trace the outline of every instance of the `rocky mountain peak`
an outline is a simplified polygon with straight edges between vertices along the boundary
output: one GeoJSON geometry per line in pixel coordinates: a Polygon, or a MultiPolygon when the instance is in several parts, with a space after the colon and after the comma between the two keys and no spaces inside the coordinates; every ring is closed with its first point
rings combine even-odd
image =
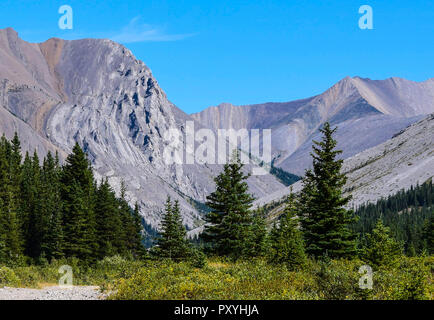
{"type": "MultiPolygon", "coordinates": [[[[213,178],[220,170],[220,166],[196,164],[189,165],[177,164],[167,165],[164,158],[164,149],[170,142],[165,135],[169,130],[178,129],[182,132],[186,121],[195,121],[171,103],[146,65],[134,57],[130,50],[119,44],[107,39],[64,40],[53,38],[38,44],[27,43],[11,30],[2,30],[0,36],[0,128],[10,138],[16,130],[23,141],[23,151],[37,149],[41,157],[49,150],[60,150],[61,157],[70,152],[75,142],[79,142],[88,154],[94,168],[97,179],[107,176],[112,186],[119,191],[121,180],[127,183],[127,196],[131,203],[138,202],[148,223],[157,227],[167,195],[179,200],[184,216],[184,224],[194,228],[200,219],[200,214],[194,205],[195,201],[203,201],[213,188],[213,178]]],[[[253,194],[260,196],[269,190],[277,190],[283,186],[273,177],[268,175],[249,180],[253,194]]]]}

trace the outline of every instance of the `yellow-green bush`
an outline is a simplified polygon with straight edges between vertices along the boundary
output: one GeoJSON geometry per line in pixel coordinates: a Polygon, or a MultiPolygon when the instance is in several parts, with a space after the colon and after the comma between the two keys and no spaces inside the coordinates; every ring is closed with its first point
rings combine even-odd
{"type": "Polygon", "coordinates": [[[374,299],[399,300],[427,300],[433,298],[433,276],[432,272],[434,267],[433,262],[434,262],[433,257],[429,258],[408,258],[402,257],[402,258],[396,268],[381,268],[376,272],[374,272],[374,299]]]}
{"type": "Polygon", "coordinates": [[[340,260],[332,260],[324,262],[322,261],[312,266],[311,269],[318,285],[318,293],[321,299],[332,300],[359,299],[359,280],[362,275],[358,273],[359,267],[365,264],[358,260],[346,260],[342,259],[340,260]]]}
{"type": "Polygon", "coordinates": [[[250,299],[317,299],[315,281],[302,271],[294,272],[289,271],[284,267],[272,266],[260,260],[232,263],[222,260],[212,260],[203,268],[193,268],[189,263],[153,262],[128,279],[120,279],[115,286],[115,293],[109,298],[116,299],[250,299]]]}
{"type": "Polygon", "coordinates": [[[19,278],[18,278],[13,270],[7,267],[0,267],[0,288],[4,287],[5,286],[12,286],[10,287],[16,286],[19,282],[19,278]]]}

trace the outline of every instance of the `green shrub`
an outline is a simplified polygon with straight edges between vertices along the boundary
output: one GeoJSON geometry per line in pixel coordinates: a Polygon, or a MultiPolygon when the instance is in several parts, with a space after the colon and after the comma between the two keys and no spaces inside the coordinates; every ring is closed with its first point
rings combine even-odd
{"type": "Polygon", "coordinates": [[[363,259],[369,263],[372,267],[391,266],[396,266],[402,256],[403,249],[402,244],[396,241],[390,234],[390,228],[385,226],[382,221],[383,220],[378,220],[376,225],[371,234],[367,234],[367,243],[362,252],[363,259]]]}
{"type": "Polygon", "coordinates": [[[165,261],[159,262],[157,261],[140,270],[130,278],[117,281],[114,288],[114,293],[109,299],[138,299],[142,300],[159,299],[239,299],[243,300],[250,299],[317,299],[315,281],[306,272],[291,272],[287,268],[270,265],[261,260],[241,261],[234,263],[219,259],[211,259],[203,269],[195,268],[190,264],[185,262],[175,263],[165,261]]]}
{"type": "Polygon", "coordinates": [[[389,300],[427,300],[432,299],[432,293],[433,289],[431,265],[427,264],[424,259],[418,258],[408,258],[402,257],[402,258],[399,264],[396,268],[382,268],[377,272],[374,273],[374,299],[389,300]]]}
{"type": "Polygon", "coordinates": [[[13,270],[9,268],[4,266],[5,267],[0,267],[0,287],[10,286],[13,287],[17,286],[19,283],[19,278],[18,278],[13,270]]]}
{"type": "Polygon", "coordinates": [[[192,267],[197,268],[202,268],[206,266],[206,255],[200,250],[196,249],[192,249],[190,255],[189,260],[192,267]]]}
{"type": "Polygon", "coordinates": [[[31,288],[37,287],[38,283],[41,282],[49,282],[46,277],[42,276],[40,272],[40,268],[39,268],[35,266],[29,266],[25,267],[21,267],[15,268],[15,272],[16,274],[19,279],[19,284],[17,284],[17,286],[24,287],[33,287],[31,288]]]}
{"type": "Polygon", "coordinates": [[[358,272],[359,268],[365,263],[356,260],[352,261],[341,259],[343,260],[338,260],[322,261],[318,262],[318,266],[313,271],[315,277],[318,284],[319,294],[321,299],[332,300],[358,299],[359,284],[359,280],[361,276],[358,272]]]}

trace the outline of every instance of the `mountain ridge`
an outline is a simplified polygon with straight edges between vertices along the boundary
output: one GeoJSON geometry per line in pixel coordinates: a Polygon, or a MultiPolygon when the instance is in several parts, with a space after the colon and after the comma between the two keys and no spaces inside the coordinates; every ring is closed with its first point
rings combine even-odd
{"type": "Polygon", "coordinates": [[[301,102],[312,99],[316,98],[331,89],[335,86],[342,82],[358,80],[373,82],[390,82],[405,81],[409,83],[420,84],[426,84],[434,82],[434,77],[419,81],[411,80],[401,77],[395,76],[389,77],[382,79],[372,79],[368,77],[363,77],[356,75],[354,76],[346,76],[338,81],[321,93],[307,98],[302,98],[293,100],[285,101],[268,101],[260,103],[250,104],[245,104],[235,105],[229,102],[223,102],[217,105],[209,106],[200,111],[189,114],[192,115],[198,115],[204,111],[208,109],[215,110],[224,107],[228,106],[233,107],[252,107],[264,105],[282,105],[295,102],[301,102]]]}
{"type": "Polygon", "coordinates": [[[305,169],[309,167],[309,149],[313,139],[318,138],[318,130],[324,122],[328,121],[339,127],[337,138],[345,152],[343,156],[346,158],[385,141],[398,131],[434,111],[434,79],[417,82],[395,77],[384,80],[372,80],[368,78],[355,77],[351,78],[347,76],[321,94],[309,98],[286,102],[236,106],[225,104],[209,108],[191,115],[197,121],[213,129],[228,128],[238,129],[242,127],[263,129],[268,128],[272,129],[273,155],[276,165],[288,171],[301,176],[305,169]],[[352,136],[353,146],[348,143],[348,136],[352,136]],[[351,128],[356,123],[362,130],[351,128]]]}

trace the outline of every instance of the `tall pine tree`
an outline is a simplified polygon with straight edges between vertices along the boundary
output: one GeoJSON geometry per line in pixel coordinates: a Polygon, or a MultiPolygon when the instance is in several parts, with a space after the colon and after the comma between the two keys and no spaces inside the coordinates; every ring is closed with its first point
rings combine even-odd
{"type": "Polygon", "coordinates": [[[50,151],[44,161],[42,171],[41,196],[44,200],[42,204],[42,213],[45,217],[46,224],[44,227],[45,232],[43,237],[42,250],[43,254],[49,259],[57,259],[63,257],[64,237],[62,223],[63,216],[62,213],[63,208],[62,204],[61,195],[60,184],[61,170],[59,162],[58,153],[54,159],[50,151]]]}
{"type": "Polygon", "coordinates": [[[97,246],[96,231],[95,204],[95,194],[96,188],[92,169],[89,161],[86,155],[78,143],[76,143],[71,154],[67,158],[62,171],[61,184],[61,192],[63,203],[63,209],[64,213],[63,217],[64,233],[64,250],[66,255],[76,257],[86,261],[91,262],[96,259],[97,246]]]}
{"type": "Polygon", "coordinates": [[[243,168],[238,151],[233,156],[230,163],[225,165],[222,173],[215,178],[216,190],[208,196],[206,204],[212,209],[205,217],[207,223],[201,236],[210,251],[215,254],[231,256],[234,259],[247,255],[250,249],[248,245],[251,234],[251,227],[253,220],[253,216],[250,209],[254,199],[248,192],[248,186],[245,180],[249,177],[242,172],[243,168]]]}
{"type": "Polygon", "coordinates": [[[174,260],[179,260],[187,258],[190,253],[190,245],[186,237],[186,230],[182,222],[178,200],[173,205],[169,196],[166,202],[165,214],[161,223],[161,230],[160,235],[157,239],[156,247],[153,248],[153,254],[161,258],[168,258],[174,260]]]}
{"type": "Polygon", "coordinates": [[[132,216],[133,220],[131,231],[129,234],[128,243],[128,247],[134,258],[142,259],[147,257],[147,251],[144,245],[143,229],[142,218],[140,212],[140,208],[137,202],[136,203],[133,212],[132,216]]]}
{"type": "Polygon", "coordinates": [[[278,263],[283,263],[287,264],[289,268],[294,269],[303,265],[306,260],[306,257],[304,247],[303,235],[299,229],[299,220],[297,216],[297,208],[295,195],[293,194],[291,189],[291,193],[288,197],[284,211],[279,222],[274,225],[270,233],[271,248],[270,257],[271,262],[278,263]]]}
{"type": "Polygon", "coordinates": [[[267,251],[269,244],[267,234],[267,225],[264,214],[261,210],[257,210],[253,215],[252,222],[250,229],[249,239],[245,241],[249,241],[248,249],[246,252],[246,256],[253,257],[260,257],[265,255],[267,251]]]}
{"type": "Polygon", "coordinates": [[[423,232],[423,235],[426,240],[426,244],[427,248],[429,254],[434,254],[434,213],[432,213],[430,217],[427,221],[423,232]]]}
{"type": "Polygon", "coordinates": [[[403,249],[401,245],[396,240],[391,237],[390,232],[390,228],[386,227],[380,218],[377,223],[371,234],[367,234],[367,242],[365,246],[362,251],[362,256],[364,260],[374,267],[385,266],[389,266],[396,262],[398,258],[402,255],[403,249]]]}
{"type": "Polygon", "coordinates": [[[354,221],[354,216],[352,211],[344,208],[351,198],[350,196],[344,197],[343,190],[346,180],[346,176],[340,172],[343,160],[338,160],[337,156],[343,151],[335,150],[337,143],[333,136],[337,128],[332,129],[327,121],[321,131],[323,137],[321,142],[314,141],[312,157],[313,157],[313,170],[307,170],[303,181],[303,188],[301,196],[300,216],[305,240],[307,253],[317,257],[325,255],[333,258],[346,257],[350,257],[356,255],[356,247],[355,236],[349,227],[354,221]]]}
{"type": "Polygon", "coordinates": [[[123,241],[122,224],[121,218],[118,207],[117,208],[118,202],[114,193],[106,178],[99,187],[96,193],[96,203],[95,210],[97,226],[98,257],[101,259],[107,256],[111,256],[120,253],[124,253],[125,249],[125,242],[123,241]]]}
{"type": "Polygon", "coordinates": [[[15,157],[14,146],[2,135],[0,142],[0,224],[1,222],[0,231],[0,261],[12,261],[18,258],[22,253],[22,237],[20,228],[18,194],[17,185],[20,173],[20,167],[15,157]]]}

